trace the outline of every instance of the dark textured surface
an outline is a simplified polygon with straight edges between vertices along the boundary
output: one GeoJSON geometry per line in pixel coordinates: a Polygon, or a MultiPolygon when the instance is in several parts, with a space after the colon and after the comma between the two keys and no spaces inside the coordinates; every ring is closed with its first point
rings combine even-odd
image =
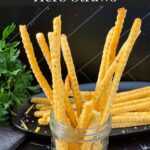
{"type": "MultiPolygon", "coordinates": [[[[135,17],[141,17],[143,22],[142,29],[142,33],[136,43],[134,47],[127,66],[124,73],[122,80],[139,81],[150,81],[150,72],[149,68],[150,54],[149,50],[150,44],[150,3],[145,5],[144,6],[144,1],[140,2],[125,1],[118,4],[101,5],[103,4],[91,5],[65,5],[33,6],[0,6],[0,18],[2,18],[0,24],[0,30],[6,25],[14,21],[17,25],[22,24],[27,24],[31,35],[32,40],[34,44],[35,50],[36,55],[42,70],[47,79],[51,82],[51,75],[46,64],[44,59],[35,39],[35,33],[43,31],[46,35],[48,31],[52,31],[52,18],[60,14],[62,15],[62,27],[63,33],[68,35],[74,61],[78,77],[80,83],[95,82],[97,77],[101,56],[102,51],[106,35],[108,31],[114,24],[117,11],[118,8],[123,6],[128,9],[128,13],[126,19],[119,46],[120,47],[127,37],[130,28],[135,17]]],[[[27,59],[21,44],[21,59],[28,65],[27,59]]],[[[14,39],[20,39],[17,28],[16,32],[11,40],[14,39]]],[[[66,75],[66,69],[63,61],[63,77],[67,76],[66,75]]]]}
{"type": "Polygon", "coordinates": [[[15,150],[25,139],[25,134],[17,129],[11,126],[0,126],[0,150],[15,150]]]}

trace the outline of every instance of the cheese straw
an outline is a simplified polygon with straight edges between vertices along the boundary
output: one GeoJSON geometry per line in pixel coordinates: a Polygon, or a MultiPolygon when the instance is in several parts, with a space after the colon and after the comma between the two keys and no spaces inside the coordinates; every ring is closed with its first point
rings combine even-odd
{"type": "MultiPolygon", "coordinates": [[[[67,87],[66,88],[61,78],[60,84],[59,82],[61,89],[61,93],[62,93],[64,97],[65,109],[68,117],[70,121],[72,126],[75,127],[76,127],[77,123],[77,120],[75,114],[71,105],[71,103],[68,96],[68,91],[67,90],[69,89],[66,89],[67,87]]],[[[51,44],[53,40],[53,34],[54,33],[50,32],[49,31],[48,36],[49,41],[50,49],[53,49],[52,44],[51,44]]],[[[68,76],[66,79],[66,83],[69,82],[68,76]]],[[[60,71],[61,71],[60,65],[59,67],[60,71]]],[[[58,56],[60,59],[60,54],[58,56]]]]}
{"type": "Polygon", "coordinates": [[[37,33],[36,36],[37,41],[40,47],[45,58],[51,72],[52,65],[51,67],[51,54],[48,46],[46,42],[46,40],[43,33],[37,33]]]}
{"type": "Polygon", "coordinates": [[[49,110],[45,110],[47,111],[42,110],[44,111],[35,111],[34,114],[35,117],[43,117],[44,113],[51,111],[49,110]]]}
{"type": "Polygon", "coordinates": [[[21,36],[24,47],[26,53],[31,67],[34,74],[36,78],[43,90],[45,94],[49,100],[49,103],[53,103],[53,96],[52,91],[47,81],[43,75],[38,65],[34,52],[33,46],[30,40],[29,33],[28,35],[27,29],[25,25],[20,25],[19,29],[20,29],[21,36]]]}
{"type": "Polygon", "coordinates": [[[94,109],[94,106],[92,101],[87,101],[89,102],[85,102],[83,106],[83,109],[78,122],[77,128],[83,129],[87,128],[89,123],[91,119],[91,115],[92,116],[90,111],[94,109]]]}
{"type": "Polygon", "coordinates": [[[41,109],[42,107],[51,106],[51,105],[40,103],[41,104],[36,104],[35,108],[36,106],[36,109],[41,109]]]}
{"type": "Polygon", "coordinates": [[[150,122],[144,122],[144,124],[142,120],[141,122],[137,123],[133,122],[127,123],[114,123],[112,124],[112,128],[121,128],[134,127],[146,125],[149,125],[150,123],[150,122]]]}
{"type": "MultiPolygon", "coordinates": [[[[92,113],[92,116],[91,121],[88,127],[90,129],[86,131],[88,132],[84,135],[88,135],[86,136],[85,136],[84,140],[87,141],[87,140],[91,140],[95,138],[95,136],[89,136],[91,137],[87,136],[93,134],[97,131],[91,130],[93,127],[93,129],[98,126],[99,122],[100,121],[98,121],[100,117],[100,113],[98,113],[98,112],[93,110],[91,113],[92,113]]],[[[91,150],[92,142],[84,142],[81,147],[81,150],[91,150]]]]}
{"type": "Polygon", "coordinates": [[[75,66],[74,68],[73,60],[71,55],[71,51],[68,43],[66,35],[62,35],[61,38],[61,46],[64,58],[67,66],[69,77],[71,83],[71,87],[73,91],[73,94],[74,96],[77,109],[78,117],[80,116],[82,109],[82,104],[80,92],[78,82],[75,71],[75,66]]]}
{"type": "Polygon", "coordinates": [[[119,116],[135,116],[146,115],[150,115],[150,112],[127,112],[119,114],[119,116]]]}
{"type": "Polygon", "coordinates": [[[109,53],[110,49],[109,50],[110,46],[110,43],[112,39],[114,28],[115,27],[111,28],[106,38],[106,41],[104,46],[102,58],[99,71],[98,77],[96,85],[96,90],[97,88],[97,87],[103,79],[106,73],[108,68],[107,67],[109,66],[106,66],[108,61],[109,61],[109,57],[110,51],[109,53]]]}
{"type": "Polygon", "coordinates": [[[49,116],[47,117],[43,117],[38,119],[38,123],[41,125],[48,125],[50,121],[50,117],[49,116]]]}
{"type": "Polygon", "coordinates": [[[135,111],[143,111],[145,108],[147,110],[150,106],[150,99],[149,101],[145,101],[132,105],[128,105],[130,106],[126,105],[121,107],[119,107],[112,109],[112,115],[114,115],[126,112],[135,111]]]}
{"type": "Polygon", "coordinates": [[[146,90],[146,91],[137,92],[136,94],[134,93],[127,95],[126,95],[119,97],[115,98],[114,102],[115,104],[118,103],[122,102],[129,101],[142,98],[150,96],[150,90],[146,90]]]}
{"type": "Polygon", "coordinates": [[[137,115],[131,116],[115,116],[112,118],[112,122],[115,123],[133,123],[131,122],[137,123],[142,122],[140,123],[145,123],[149,122],[150,124],[150,115],[146,114],[148,115],[144,114],[146,115],[135,116],[137,115]]]}
{"type": "Polygon", "coordinates": [[[109,46],[110,52],[109,57],[110,57],[109,59],[107,68],[112,64],[115,58],[116,52],[117,47],[119,42],[120,36],[123,26],[127,11],[125,8],[119,8],[118,11],[117,19],[115,25],[112,38],[110,44],[110,48],[109,46]]]}
{"type": "MultiPolygon", "coordinates": [[[[51,51],[51,55],[52,73],[53,91],[54,109],[54,113],[56,120],[57,120],[64,125],[69,126],[69,122],[66,113],[65,109],[64,96],[61,87],[62,82],[62,78],[60,66],[60,37],[59,37],[61,33],[61,19],[59,15],[58,17],[54,18],[53,22],[54,30],[54,31],[52,35],[53,38],[50,47],[51,51]]],[[[62,140],[56,140],[56,149],[61,150],[67,150],[68,148],[68,143],[62,140]]]]}
{"type": "Polygon", "coordinates": [[[98,86],[96,90],[93,95],[92,99],[94,103],[95,109],[99,111],[101,110],[98,110],[99,106],[98,105],[99,103],[98,102],[99,98],[103,92],[107,89],[108,85],[110,82],[114,73],[116,70],[117,65],[117,61],[114,61],[114,62],[110,67],[107,72],[104,78],[100,84],[98,86]]]}
{"type": "Polygon", "coordinates": [[[49,105],[50,104],[48,98],[38,97],[35,97],[31,98],[31,100],[32,103],[43,104],[48,104],[49,105]]]}
{"type": "Polygon", "coordinates": [[[117,98],[128,95],[132,94],[143,93],[145,91],[150,90],[150,86],[146,86],[148,87],[144,87],[132,90],[128,91],[122,92],[117,93],[116,98],[117,98]]]}
{"type": "Polygon", "coordinates": [[[115,104],[113,104],[113,109],[127,106],[131,106],[132,105],[133,106],[137,104],[150,101],[150,97],[145,97],[147,98],[136,99],[131,101],[123,102],[115,104]]]}
{"type": "Polygon", "coordinates": [[[108,99],[106,103],[106,106],[104,108],[104,112],[103,110],[102,115],[100,123],[103,124],[104,124],[109,117],[111,108],[112,108],[112,104],[117,92],[119,83],[121,78],[121,76],[123,72],[129,56],[136,40],[141,32],[140,27],[141,29],[141,21],[138,17],[137,20],[136,18],[131,29],[131,31],[127,40],[125,44],[121,50],[120,53],[122,53],[122,56],[120,60],[119,61],[115,74],[111,87],[110,93],[108,97],[108,99]]]}

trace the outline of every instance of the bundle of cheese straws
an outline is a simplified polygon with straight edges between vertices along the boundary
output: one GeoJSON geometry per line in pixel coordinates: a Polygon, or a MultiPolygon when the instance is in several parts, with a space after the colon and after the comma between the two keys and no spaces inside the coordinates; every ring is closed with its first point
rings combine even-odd
{"type": "MultiPolygon", "coordinates": [[[[27,29],[25,25],[20,25],[20,30],[21,36],[25,51],[27,55],[30,65],[35,76],[46,96],[46,98],[33,98],[31,101],[36,104],[37,110],[34,115],[39,118],[39,124],[48,124],[50,120],[50,114],[51,108],[53,108],[56,120],[65,125],[70,126],[76,128],[89,128],[92,121],[91,116],[93,111],[100,115],[98,123],[95,126],[104,124],[108,119],[112,112],[113,118],[113,127],[129,126],[134,119],[136,120],[135,124],[138,124],[139,118],[134,116],[140,112],[132,107],[132,104],[141,105],[139,102],[142,96],[135,96],[135,93],[142,93],[142,89],[135,90],[129,92],[117,93],[119,82],[120,84],[121,77],[133,47],[137,39],[141,32],[141,19],[137,18],[134,20],[128,37],[117,54],[116,53],[119,41],[127,11],[125,8],[119,8],[118,13],[115,24],[110,30],[107,35],[106,40],[103,51],[102,59],[97,80],[95,90],[91,92],[89,91],[80,91],[73,61],[69,44],[66,35],[61,33],[61,16],[54,18],[53,23],[53,31],[48,33],[48,39],[49,43],[47,43],[45,37],[43,33],[37,33],[36,38],[50,70],[52,74],[52,84],[53,82],[52,89],[43,75],[39,67],[35,56],[34,49],[29,36],[27,29]],[[65,80],[63,82],[61,71],[61,51],[67,67],[68,73],[65,80]],[[123,121],[125,118],[127,122],[125,125],[123,121]],[[128,111],[137,111],[133,113],[135,114],[128,111]]],[[[145,98],[147,96],[146,93],[144,98],[143,103],[139,110],[143,108],[142,106],[147,102],[145,98]]],[[[150,88],[148,87],[146,91],[150,93],[150,88]]],[[[143,111],[144,115],[147,113],[143,111]]],[[[149,119],[150,122],[150,116],[149,119]]]]}

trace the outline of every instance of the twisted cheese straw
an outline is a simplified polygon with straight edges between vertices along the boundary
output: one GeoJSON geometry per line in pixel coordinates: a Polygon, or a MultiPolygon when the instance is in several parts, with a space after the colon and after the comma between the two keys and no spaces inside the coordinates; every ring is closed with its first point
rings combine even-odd
{"type": "Polygon", "coordinates": [[[120,52],[122,53],[122,56],[117,67],[117,69],[115,73],[114,79],[113,80],[112,85],[108,99],[106,103],[106,105],[103,112],[102,111],[102,116],[100,122],[100,124],[102,124],[106,122],[108,120],[112,106],[113,101],[115,97],[121,77],[122,74],[126,64],[129,56],[136,40],[141,32],[140,27],[141,29],[141,19],[137,18],[134,22],[130,33],[127,41],[120,52]]]}
{"type": "Polygon", "coordinates": [[[33,103],[42,104],[50,104],[48,99],[47,98],[39,97],[34,97],[32,98],[31,99],[32,104],[33,103]]]}
{"type": "Polygon", "coordinates": [[[120,36],[123,26],[127,11],[125,8],[119,8],[118,11],[117,19],[115,25],[115,27],[113,33],[112,39],[109,47],[110,51],[109,58],[110,56],[107,67],[105,68],[107,68],[111,65],[115,58],[116,52],[117,47],[119,42],[120,36]]]}
{"type": "Polygon", "coordinates": [[[34,114],[35,117],[43,117],[44,114],[50,111],[51,110],[45,110],[47,111],[42,110],[44,111],[35,111],[34,114]]]}
{"type": "Polygon", "coordinates": [[[123,95],[123,97],[127,95],[133,94],[142,93],[145,91],[150,90],[150,86],[146,86],[148,87],[144,87],[132,90],[128,91],[122,92],[117,93],[116,98],[122,97],[123,95]]]}
{"type": "Polygon", "coordinates": [[[113,108],[112,111],[112,115],[114,115],[126,112],[133,111],[143,111],[144,109],[147,110],[150,106],[150,99],[149,101],[145,101],[132,105],[128,105],[130,106],[126,105],[118,108],[113,108]]]}
{"type": "MultiPolygon", "coordinates": [[[[113,62],[116,54],[116,50],[120,37],[121,32],[123,27],[125,16],[126,18],[126,14],[127,10],[124,8],[120,8],[119,10],[118,8],[118,12],[117,19],[115,25],[115,27],[110,30],[106,39],[106,43],[104,48],[104,52],[102,57],[102,61],[99,74],[98,77],[97,86],[96,84],[96,89],[98,92],[98,86],[104,77],[105,75],[106,70],[108,69],[113,62]]],[[[110,79],[109,87],[108,85],[105,90],[101,94],[101,96],[98,101],[101,103],[97,105],[100,107],[97,109],[102,110],[105,105],[107,97],[107,96],[109,92],[111,81],[113,79],[110,79]]]]}
{"type": "MultiPolygon", "coordinates": [[[[65,107],[64,99],[64,95],[61,88],[62,80],[61,72],[60,61],[60,37],[59,37],[61,33],[61,19],[59,15],[58,17],[54,18],[53,22],[54,30],[52,37],[53,37],[52,40],[50,47],[51,51],[51,55],[52,73],[53,91],[54,109],[54,113],[56,120],[63,124],[64,125],[69,126],[69,122],[66,114],[65,107]]],[[[63,140],[60,139],[58,140],[59,139],[55,140],[56,144],[56,149],[59,150],[68,150],[68,143],[63,140]]]]}
{"type": "Polygon", "coordinates": [[[76,104],[78,116],[79,117],[81,113],[82,109],[82,104],[80,92],[78,82],[75,71],[75,66],[74,68],[73,60],[71,55],[71,51],[68,43],[66,35],[62,35],[61,38],[61,46],[64,58],[67,66],[69,77],[71,84],[71,85],[73,92],[76,104]]]}
{"type": "Polygon", "coordinates": [[[61,123],[65,125],[69,125],[69,123],[65,112],[64,97],[63,93],[62,92],[61,86],[62,78],[60,66],[60,41],[61,23],[61,19],[59,15],[58,17],[54,18],[53,23],[54,29],[55,29],[53,34],[53,38],[51,44],[51,55],[52,73],[53,88],[54,98],[54,111],[56,119],[57,120],[61,123]]]}
{"type": "MultiPolygon", "coordinates": [[[[64,97],[65,107],[67,115],[70,121],[72,126],[75,127],[77,126],[77,119],[73,110],[70,100],[68,96],[68,92],[65,88],[65,86],[62,80],[61,81],[61,86],[60,84],[62,91],[61,92],[63,93],[64,97]]],[[[51,32],[48,33],[49,44],[51,45],[51,43],[53,39],[53,33],[51,32]]],[[[69,75],[66,79],[66,82],[70,81],[68,79],[69,75]]]]}
{"type": "Polygon", "coordinates": [[[150,123],[150,122],[145,122],[141,121],[140,123],[140,121],[137,123],[132,122],[128,123],[129,122],[125,123],[112,123],[112,128],[122,128],[133,127],[145,125],[149,125],[150,123]]]}
{"type": "MultiPolygon", "coordinates": [[[[99,123],[100,113],[94,110],[92,112],[92,118],[90,123],[88,127],[90,129],[86,131],[88,132],[84,135],[86,135],[88,136],[85,136],[84,140],[87,141],[87,140],[91,140],[96,137],[92,136],[89,137],[88,135],[90,135],[96,133],[94,132],[97,132],[92,129],[93,128],[97,127],[99,123]]],[[[91,150],[92,142],[84,142],[81,147],[81,150],[91,150]]]]}
{"type": "MultiPolygon", "coordinates": [[[[36,36],[37,41],[41,49],[44,56],[49,67],[50,72],[51,70],[51,55],[48,45],[47,45],[45,37],[43,33],[37,33],[36,36]]],[[[70,84],[68,84],[69,80],[69,78],[67,75],[65,82],[65,86],[67,89],[69,93],[70,90],[70,84]]],[[[56,24],[55,29],[59,30],[56,24]]],[[[50,45],[50,42],[49,43],[50,45]]]]}
{"type": "Polygon", "coordinates": [[[115,123],[150,123],[150,114],[146,114],[148,115],[145,114],[144,115],[136,116],[137,115],[127,116],[113,116],[112,118],[112,122],[115,123]]]}
{"type": "Polygon", "coordinates": [[[46,105],[48,104],[39,103],[41,104],[36,104],[35,108],[36,106],[36,109],[41,109],[43,107],[48,106],[52,106],[50,105],[46,105]]]}
{"type": "Polygon", "coordinates": [[[134,106],[133,105],[145,102],[150,101],[150,97],[146,97],[146,98],[135,99],[135,100],[124,102],[119,103],[115,104],[113,104],[113,109],[122,107],[127,106],[132,106],[130,105],[134,106]]]}
{"type": "Polygon", "coordinates": [[[108,85],[109,84],[116,69],[117,65],[117,61],[115,60],[106,73],[105,77],[104,78],[100,84],[98,85],[97,89],[94,93],[92,99],[94,103],[94,106],[96,110],[100,111],[99,108],[99,104],[98,106],[99,102],[98,101],[100,96],[101,96],[106,89],[107,89],[108,85]]]}
{"type": "Polygon", "coordinates": [[[28,60],[32,69],[33,72],[36,78],[43,90],[45,94],[49,100],[49,103],[53,103],[53,96],[52,91],[47,81],[44,77],[38,65],[34,52],[33,46],[30,40],[29,34],[28,34],[26,26],[22,25],[21,24],[19,28],[20,30],[22,41],[25,49],[26,55],[27,53],[28,60]]]}
{"type": "Polygon", "coordinates": [[[150,115],[150,112],[127,112],[119,114],[119,116],[135,116],[146,115],[150,115]]]}
{"type": "Polygon", "coordinates": [[[109,60],[109,56],[110,52],[109,53],[110,48],[109,50],[110,44],[110,43],[112,39],[114,28],[115,27],[111,28],[109,32],[108,33],[107,38],[106,36],[106,40],[103,51],[102,60],[100,66],[98,77],[96,84],[96,89],[94,90],[96,90],[98,86],[103,79],[106,73],[108,68],[107,69],[108,65],[107,67],[106,65],[109,60]]]}
{"type": "MultiPolygon", "coordinates": [[[[84,103],[82,112],[79,118],[78,125],[77,124],[77,129],[86,129],[91,121],[92,115],[91,110],[95,109],[94,108],[93,103],[92,101],[88,101],[84,103]]],[[[70,143],[69,150],[74,150],[78,149],[80,150],[81,144],[82,143],[72,143],[74,142],[70,143]]],[[[83,135],[84,133],[84,131],[77,130],[75,134],[83,135]]],[[[76,137],[78,138],[73,140],[83,140],[82,135],[81,137],[76,137]]]]}
{"type": "Polygon", "coordinates": [[[129,94],[130,95],[126,95],[119,97],[115,98],[114,103],[115,104],[128,101],[132,101],[133,100],[142,98],[150,96],[150,90],[145,90],[147,91],[143,91],[129,94]]]}
{"type": "Polygon", "coordinates": [[[36,36],[37,41],[45,58],[51,72],[52,65],[51,67],[51,55],[48,45],[47,45],[45,37],[43,33],[37,33],[36,36]]]}
{"type": "Polygon", "coordinates": [[[77,128],[82,129],[83,129],[87,128],[91,119],[92,115],[90,111],[94,109],[93,101],[88,101],[84,103],[82,112],[79,118],[79,119],[78,123],[77,128]]]}
{"type": "Polygon", "coordinates": [[[39,118],[38,121],[39,124],[42,125],[48,125],[50,121],[50,117],[49,116],[44,118],[39,118]]]}

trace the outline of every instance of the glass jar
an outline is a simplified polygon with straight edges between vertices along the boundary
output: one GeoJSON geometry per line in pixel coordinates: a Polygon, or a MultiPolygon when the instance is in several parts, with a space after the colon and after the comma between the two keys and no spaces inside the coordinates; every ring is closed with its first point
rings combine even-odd
{"type": "Polygon", "coordinates": [[[50,126],[52,137],[51,142],[52,146],[51,149],[54,150],[107,150],[108,143],[109,139],[109,134],[111,130],[111,116],[106,123],[101,126],[95,127],[96,128],[84,129],[79,129],[66,126],[57,121],[54,116],[54,112],[52,110],[51,115],[50,126]]]}

